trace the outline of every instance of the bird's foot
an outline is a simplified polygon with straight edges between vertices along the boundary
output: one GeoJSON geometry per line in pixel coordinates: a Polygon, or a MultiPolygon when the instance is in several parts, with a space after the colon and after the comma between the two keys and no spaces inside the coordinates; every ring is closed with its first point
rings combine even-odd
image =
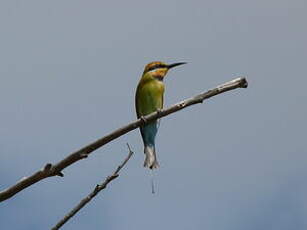
{"type": "Polygon", "coordinates": [[[143,123],[146,123],[147,121],[147,119],[143,116],[141,116],[140,119],[143,123]]]}

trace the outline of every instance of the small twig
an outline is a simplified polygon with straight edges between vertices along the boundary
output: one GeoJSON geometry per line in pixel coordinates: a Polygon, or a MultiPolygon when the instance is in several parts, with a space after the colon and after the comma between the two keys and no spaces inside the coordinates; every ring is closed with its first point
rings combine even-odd
{"type": "Polygon", "coordinates": [[[185,108],[192,105],[200,103],[207,99],[222,93],[238,88],[246,88],[248,84],[245,78],[241,77],[225,83],[215,88],[195,96],[182,101],[165,109],[152,113],[122,127],[103,137],[73,153],[69,155],[65,158],[59,162],[53,165],[51,164],[38,171],[29,177],[25,177],[14,185],[0,192],[0,202],[10,198],[19,192],[35,183],[48,177],[57,176],[64,176],[61,171],[66,168],[72,164],[80,160],[86,158],[90,154],[97,149],[119,137],[131,131],[152,121],[176,112],[185,108]]]}
{"type": "Polygon", "coordinates": [[[52,229],[53,230],[57,230],[60,228],[71,218],[81,209],[89,202],[102,190],[106,188],[108,184],[119,176],[119,172],[125,165],[131,157],[133,154],[132,150],[130,148],[129,144],[127,143],[128,148],[129,152],[128,156],[125,159],[117,168],[113,173],[113,174],[109,176],[101,183],[97,185],[96,186],[92,192],[79,202],[79,204],[77,205],[55,225],[52,229]]]}

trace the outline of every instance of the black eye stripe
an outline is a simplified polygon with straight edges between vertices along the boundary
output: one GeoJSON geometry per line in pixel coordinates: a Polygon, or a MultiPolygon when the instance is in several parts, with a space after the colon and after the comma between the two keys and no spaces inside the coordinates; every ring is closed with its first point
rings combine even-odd
{"type": "Polygon", "coordinates": [[[155,65],[148,69],[148,72],[154,70],[155,69],[162,68],[166,68],[167,66],[162,64],[159,64],[155,65]]]}

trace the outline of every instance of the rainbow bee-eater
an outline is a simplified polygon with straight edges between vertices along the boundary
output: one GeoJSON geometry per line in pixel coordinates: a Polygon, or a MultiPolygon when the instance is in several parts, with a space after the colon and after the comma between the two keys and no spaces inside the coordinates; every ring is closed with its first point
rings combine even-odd
{"type": "MultiPolygon", "coordinates": [[[[144,71],[136,89],[135,102],[137,117],[140,118],[154,112],[161,110],[163,107],[163,100],[165,88],[163,81],[169,69],[186,63],[182,62],[171,64],[167,64],[162,62],[156,61],[157,62],[152,62],[146,65],[144,71]]],[[[152,169],[158,168],[159,166],[156,156],[155,145],[155,139],[157,132],[159,124],[158,120],[145,124],[143,127],[140,127],[140,130],[144,145],[144,149],[145,157],[144,167],[152,169]]]]}

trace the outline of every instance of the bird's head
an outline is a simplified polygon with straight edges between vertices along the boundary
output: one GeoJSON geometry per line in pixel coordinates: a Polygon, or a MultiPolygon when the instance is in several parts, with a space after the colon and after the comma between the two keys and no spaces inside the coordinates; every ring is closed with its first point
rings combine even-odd
{"type": "Polygon", "coordinates": [[[144,70],[143,75],[148,74],[149,74],[154,77],[160,80],[164,80],[163,79],[167,73],[169,69],[170,69],[177,66],[184,64],[186,64],[186,62],[182,62],[170,64],[168,64],[158,61],[154,61],[156,62],[152,62],[146,65],[144,70]]]}

